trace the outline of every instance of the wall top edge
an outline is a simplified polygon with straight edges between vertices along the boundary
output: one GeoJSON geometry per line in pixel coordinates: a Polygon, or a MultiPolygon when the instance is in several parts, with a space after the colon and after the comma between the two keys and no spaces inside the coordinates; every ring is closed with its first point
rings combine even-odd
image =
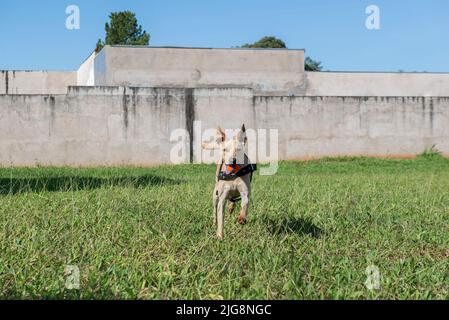
{"type": "Polygon", "coordinates": [[[46,98],[50,97],[91,96],[112,96],[135,95],[143,95],[174,94],[183,94],[187,90],[192,90],[200,96],[212,91],[239,90],[238,95],[250,96],[256,99],[294,99],[315,100],[319,99],[323,100],[328,99],[368,100],[385,100],[402,99],[406,100],[441,99],[449,99],[449,96],[335,96],[317,95],[313,96],[307,95],[294,95],[260,94],[254,93],[254,90],[250,88],[234,87],[183,88],[173,87],[134,87],[112,86],[107,86],[85,87],[75,86],[69,88],[67,94],[0,94],[0,98],[10,97],[16,99],[23,97],[39,97],[46,98]],[[208,91],[205,93],[200,91],[208,91]]]}
{"type": "Polygon", "coordinates": [[[248,87],[240,86],[225,86],[203,87],[188,88],[179,86],[169,86],[147,87],[121,86],[69,86],[67,92],[67,96],[84,95],[154,95],[159,93],[162,91],[169,92],[173,92],[178,94],[183,93],[187,90],[194,90],[198,92],[202,90],[209,90],[207,91],[219,90],[223,91],[228,90],[236,90],[253,95],[253,89],[248,87]]]}
{"type": "Polygon", "coordinates": [[[279,95],[255,94],[254,97],[261,98],[277,98],[275,97],[282,98],[315,98],[313,99],[322,98],[330,98],[353,99],[420,99],[424,98],[429,99],[434,98],[432,99],[437,99],[441,98],[448,99],[449,95],[447,96],[436,96],[432,95],[426,96],[404,96],[406,95],[401,96],[397,96],[379,95],[380,96],[372,95],[340,95],[342,96],[334,95],[279,95]]]}
{"type": "Polygon", "coordinates": [[[415,71],[410,72],[394,71],[336,71],[328,70],[326,71],[305,71],[306,73],[317,74],[330,74],[334,73],[339,74],[395,74],[402,75],[400,74],[408,75],[413,74],[426,75],[426,74],[430,75],[434,74],[441,75],[448,75],[449,77],[449,72],[443,71],[445,72],[437,72],[415,71]]]}
{"type": "Polygon", "coordinates": [[[0,73],[12,72],[29,73],[72,73],[76,74],[78,72],[75,70],[36,70],[18,69],[2,69],[1,68],[0,73]]]}
{"type": "Polygon", "coordinates": [[[298,51],[305,52],[305,49],[295,48],[241,48],[237,47],[233,48],[215,47],[196,47],[192,46],[192,47],[188,46],[182,47],[184,46],[156,46],[134,45],[105,45],[104,48],[110,47],[113,48],[129,48],[152,49],[184,49],[207,50],[234,50],[257,51],[298,51]]]}

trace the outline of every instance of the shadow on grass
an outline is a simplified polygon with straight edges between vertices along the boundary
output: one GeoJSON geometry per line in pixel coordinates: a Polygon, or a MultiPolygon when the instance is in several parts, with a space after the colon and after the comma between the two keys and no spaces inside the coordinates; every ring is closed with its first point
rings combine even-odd
{"type": "Polygon", "coordinates": [[[291,219],[285,218],[279,221],[272,219],[265,219],[269,232],[274,235],[285,234],[293,233],[299,235],[307,235],[311,236],[316,239],[320,238],[324,234],[323,230],[318,227],[309,220],[300,218],[295,218],[291,219]]]}
{"type": "Polygon", "coordinates": [[[181,180],[175,180],[154,175],[142,175],[140,176],[128,176],[103,178],[83,176],[67,176],[45,177],[15,178],[0,178],[0,195],[20,194],[30,192],[44,192],[73,191],[90,190],[106,186],[113,187],[117,186],[122,187],[143,188],[166,185],[173,185],[181,183],[181,180]]]}

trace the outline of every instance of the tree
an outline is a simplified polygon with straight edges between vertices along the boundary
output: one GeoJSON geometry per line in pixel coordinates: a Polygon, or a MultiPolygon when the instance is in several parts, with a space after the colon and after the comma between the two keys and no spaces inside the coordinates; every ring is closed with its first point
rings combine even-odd
{"type": "Polygon", "coordinates": [[[273,36],[265,36],[258,41],[252,44],[245,44],[241,47],[243,48],[286,48],[286,45],[284,41],[273,36]]]}
{"type": "Polygon", "coordinates": [[[306,57],[305,62],[305,70],[308,71],[321,71],[322,69],[321,62],[319,61],[313,60],[312,58],[308,57],[306,57]]]}
{"type": "MultiPolygon", "coordinates": [[[[273,36],[265,36],[258,41],[252,44],[245,44],[241,47],[244,48],[284,48],[286,49],[287,47],[284,41],[273,36]]],[[[305,70],[308,71],[320,71],[322,70],[322,66],[320,61],[316,61],[309,57],[306,57],[305,62],[305,70]]]]}
{"type": "Polygon", "coordinates": [[[150,35],[146,31],[142,30],[142,26],[138,24],[137,19],[134,12],[128,11],[123,11],[121,12],[112,12],[109,16],[110,22],[105,24],[106,37],[104,42],[100,39],[98,40],[95,51],[98,53],[103,47],[105,45],[149,45],[150,35]]]}

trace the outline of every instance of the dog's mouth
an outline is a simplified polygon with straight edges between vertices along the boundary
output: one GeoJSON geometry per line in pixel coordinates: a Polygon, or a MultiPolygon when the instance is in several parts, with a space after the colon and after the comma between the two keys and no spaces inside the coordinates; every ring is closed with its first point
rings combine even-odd
{"type": "Polygon", "coordinates": [[[241,168],[241,166],[237,164],[226,164],[226,171],[232,173],[234,173],[240,170],[241,168]]]}

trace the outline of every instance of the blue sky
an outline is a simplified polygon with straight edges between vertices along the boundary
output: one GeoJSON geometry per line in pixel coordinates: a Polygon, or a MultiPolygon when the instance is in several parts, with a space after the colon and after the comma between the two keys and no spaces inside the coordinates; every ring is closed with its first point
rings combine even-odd
{"type": "Polygon", "coordinates": [[[257,0],[117,0],[0,0],[0,69],[21,69],[75,70],[93,49],[98,39],[104,37],[104,25],[111,11],[130,10],[135,12],[140,23],[151,35],[150,45],[165,46],[231,47],[254,41],[266,35],[274,35],[283,39],[289,48],[305,48],[307,55],[323,62],[325,70],[352,71],[412,71],[449,72],[449,1],[445,0],[282,0],[277,1],[257,0]],[[380,30],[369,30],[365,28],[365,8],[372,3],[380,8],[380,30]],[[69,30],[65,28],[66,6],[76,4],[80,9],[80,30],[69,30]]]}

